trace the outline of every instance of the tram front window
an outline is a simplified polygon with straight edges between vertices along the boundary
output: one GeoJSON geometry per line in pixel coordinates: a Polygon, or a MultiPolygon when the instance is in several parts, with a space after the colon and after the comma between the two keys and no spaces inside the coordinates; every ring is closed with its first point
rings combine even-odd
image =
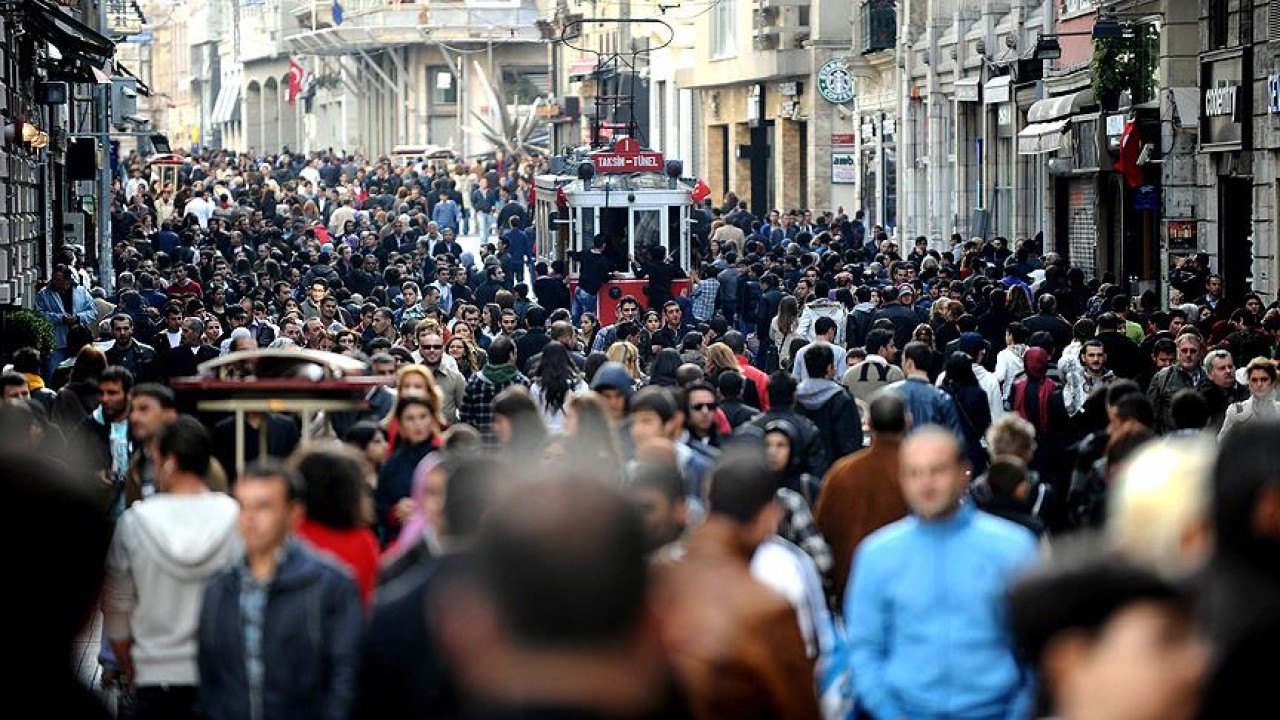
{"type": "Polygon", "coordinates": [[[627,256],[630,252],[628,218],[628,208],[601,208],[597,211],[599,222],[596,231],[604,235],[608,242],[605,253],[610,260],[611,269],[616,272],[629,272],[630,268],[627,256]]]}

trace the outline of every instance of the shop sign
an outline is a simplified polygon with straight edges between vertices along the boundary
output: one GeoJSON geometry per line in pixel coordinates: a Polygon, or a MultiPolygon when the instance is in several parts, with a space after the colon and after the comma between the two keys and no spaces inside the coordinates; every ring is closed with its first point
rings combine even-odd
{"type": "Polygon", "coordinates": [[[1273,74],[1268,77],[1268,83],[1267,81],[1269,99],[1268,104],[1268,112],[1271,114],[1280,114],[1280,74],[1273,74]]]}
{"type": "Polygon", "coordinates": [[[792,97],[800,94],[799,83],[794,81],[789,82],[783,82],[778,84],[778,93],[782,96],[792,97]]]}
{"type": "Polygon", "coordinates": [[[1199,125],[1201,148],[1210,151],[1230,151],[1247,149],[1251,131],[1250,125],[1251,113],[1250,84],[1241,84],[1244,68],[1250,67],[1245,56],[1250,50],[1246,47],[1204,54],[1201,58],[1201,121],[1199,125]]]}
{"type": "Polygon", "coordinates": [[[856,145],[856,133],[833,133],[831,136],[831,145],[836,146],[852,146],[856,145]]]}
{"type": "Polygon", "coordinates": [[[612,152],[600,152],[591,154],[592,163],[600,173],[607,173],[661,172],[663,168],[663,153],[642,150],[638,141],[633,138],[625,137],[616,141],[612,152]]]}
{"type": "Polygon", "coordinates": [[[1153,184],[1145,183],[1135,188],[1133,199],[1133,209],[1137,212],[1155,212],[1160,210],[1160,193],[1158,188],[1153,184]]]}
{"type": "Polygon", "coordinates": [[[976,79],[960,79],[956,81],[955,86],[954,97],[957,102],[978,102],[980,97],[978,80],[976,79]]]}
{"type": "Polygon", "coordinates": [[[1184,252],[1195,251],[1198,247],[1198,221],[1194,219],[1171,219],[1166,222],[1166,231],[1167,247],[1170,252],[1184,252]]]}
{"type": "Polygon", "coordinates": [[[846,61],[840,58],[833,58],[825,63],[818,71],[816,78],[819,95],[832,104],[841,104],[851,102],[854,98],[854,78],[846,61]]]}
{"type": "Polygon", "coordinates": [[[832,153],[831,168],[831,183],[836,184],[851,184],[856,182],[856,153],[851,152],[832,153]]]}

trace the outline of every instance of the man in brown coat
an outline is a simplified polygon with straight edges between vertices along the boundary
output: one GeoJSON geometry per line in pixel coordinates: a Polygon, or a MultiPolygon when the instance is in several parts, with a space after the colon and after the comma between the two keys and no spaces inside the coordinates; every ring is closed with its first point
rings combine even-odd
{"type": "Polygon", "coordinates": [[[782,512],[774,498],[776,484],[762,457],[732,455],[722,460],[712,475],[707,493],[709,517],[688,539],[684,559],[666,568],[662,613],[664,636],[674,666],[686,686],[696,719],[715,720],[727,718],[774,718],[792,720],[811,720],[819,717],[813,666],[807,657],[795,612],[787,600],[751,578],[749,562],[758,545],[775,532],[782,512]]]}
{"type": "Polygon", "coordinates": [[[881,393],[872,400],[869,410],[871,445],[837,462],[827,472],[815,508],[815,521],[832,550],[834,561],[834,589],[837,608],[841,607],[853,557],[860,542],[874,531],[906,516],[909,510],[902,493],[899,479],[900,445],[909,424],[905,403],[897,394],[881,393]]]}

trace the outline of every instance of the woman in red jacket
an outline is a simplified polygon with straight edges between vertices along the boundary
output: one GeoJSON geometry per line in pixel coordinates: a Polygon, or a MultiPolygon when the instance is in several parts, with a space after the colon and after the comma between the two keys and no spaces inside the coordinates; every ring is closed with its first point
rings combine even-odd
{"type": "Polygon", "coordinates": [[[356,451],[339,443],[330,443],[308,448],[294,463],[302,479],[301,499],[305,515],[296,532],[311,548],[321,554],[327,554],[352,573],[365,606],[369,606],[378,568],[378,541],[365,522],[367,505],[370,501],[365,479],[368,472],[365,462],[356,451]]]}

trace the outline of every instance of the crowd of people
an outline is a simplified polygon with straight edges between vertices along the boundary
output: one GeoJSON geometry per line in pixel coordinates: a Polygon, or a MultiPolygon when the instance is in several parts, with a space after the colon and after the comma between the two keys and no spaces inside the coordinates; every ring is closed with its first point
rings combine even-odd
{"type": "Polygon", "coordinates": [[[535,160],[498,156],[477,165],[441,161],[402,165],[327,152],[253,157],[213,153],[191,157],[176,185],[148,181],[139,168],[115,188],[113,282],[104,284],[69,247],[35,302],[55,328],[51,349],[14,348],[0,380],[0,451],[17,507],[41,508],[3,526],[13,545],[49,531],[50,514],[72,535],[41,556],[19,557],[14,577],[47,580],[64,593],[18,593],[20,678],[62,683],[48,706],[79,718],[106,714],[67,668],[67,650],[92,612],[103,617],[101,694],[117,700],[117,716],[148,718],[606,718],[1143,719],[1270,717],[1264,682],[1280,623],[1280,408],[1275,393],[1280,307],[1224,285],[1202,255],[1178,263],[1170,309],[1045,251],[1042,238],[916,238],[906,244],[856,213],[776,210],[757,217],[734,196],[695,209],[693,267],[680,268],[662,247],[619,258],[619,238],[599,236],[591,249],[566,259],[541,257],[530,221],[535,160]],[[358,359],[372,378],[365,409],[306,418],[266,411],[235,418],[190,413],[169,384],[219,357],[256,347],[329,351],[358,359]],[[647,279],[641,294],[609,298],[602,288],[621,269],[647,279]],[[617,301],[615,322],[600,323],[600,303],[617,301]],[[235,461],[237,435],[253,463],[235,461]],[[480,235],[474,256],[458,239],[480,235]]]}

